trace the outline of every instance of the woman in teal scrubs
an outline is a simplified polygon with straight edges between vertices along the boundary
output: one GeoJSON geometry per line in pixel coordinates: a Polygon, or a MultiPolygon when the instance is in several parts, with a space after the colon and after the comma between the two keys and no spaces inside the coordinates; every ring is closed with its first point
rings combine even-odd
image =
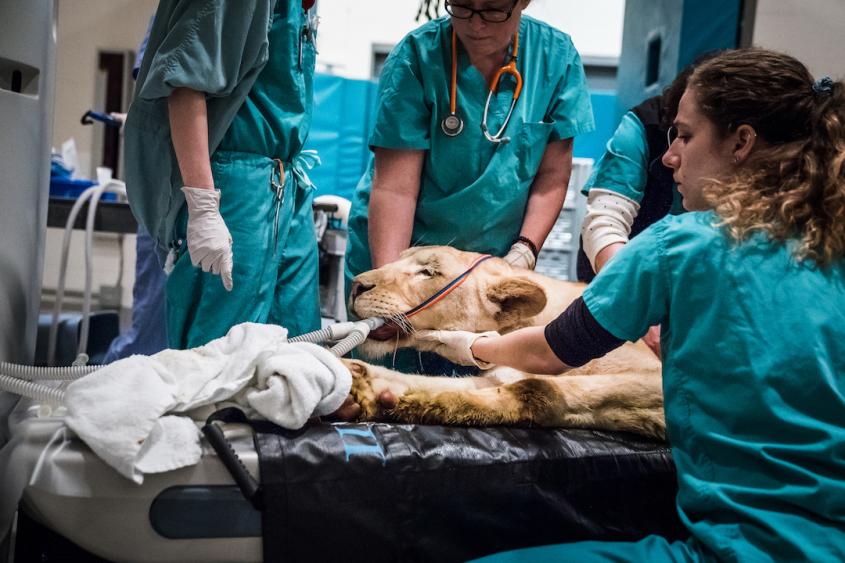
{"type": "Polygon", "coordinates": [[[166,302],[169,345],[174,348],[196,347],[225,334],[231,326],[243,322],[267,322],[285,325],[293,335],[320,328],[316,240],[311,213],[313,187],[306,173],[316,158],[301,151],[310,127],[313,93],[315,15],[310,10],[314,0],[270,0],[187,2],[164,0],[159,5],[137,82],[136,97],[129,113],[125,132],[127,189],[132,210],[163,251],[169,251],[166,302]]]}
{"type": "Polygon", "coordinates": [[[601,355],[627,340],[638,340],[651,325],[661,323],[666,424],[679,479],[678,511],[691,536],[686,541],[671,543],[656,535],[631,543],[585,542],[520,550],[492,556],[484,561],[789,561],[840,562],[845,558],[845,229],[845,84],[826,78],[815,82],[804,65],[786,55],[755,48],[722,53],[696,69],[682,98],[664,163],[671,168],[689,213],[663,219],[626,244],[604,268],[575,303],[547,327],[523,329],[497,338],[447,331],[416,335],[441,342],[441,352],[454,361],[499,363],[535,373],[559,373],[601,355]]]}
{"type": "MultiPolygon", "coordinates": [[[[629,240],[668,214],[676,215],[683,212],[682,199],[672,178],[672,170],[662,164],[662,157],[668,148],[666,137],[676,113],[690,75],[696,66],[714,55],[710,53],[698,58],[684,69],[660,95],[647,99],[626,113],[581,192],[587,197],[587,209],[581,228],[580,246],[577,261],[577,280],[589,283],[595,275],[629,240]]],[[[659,326],[654,326],[642,340],[660,357],[659,326]]]]}
{"type": "MultiPolygon", "coordinates": [[[[451,16],[434,20],[407,35],[389,55],[380,82],[376,121],[369,143],[374,155],[356,190],[349,221],[349,246],[346,257],[347,288],[355,275],[396,260],[410,245],[447,244],[463,249],[505,256],[514,265],[531,268],[562,207],[571,169],[572,138],[595,128],[581,60],[568,35],[522,14],[529,0],[456,0],[445,2],[451,16]],[[480,129],[490,84],[497,70],[510,61],[518,39],[516,67],[523,79],[522,89],[503,134],[509,142],[491,142],[480,129]],[[454,30],[456,47],[455,114],[464,123],[461,131],[453,137],[443,131],[443,120],[451,114],[452,34],[454,30]]],[[[492,134],[501,128],[511,106],[516,81],[507,75],[490,101],[488,128],[492,134]]],[[[403,366],[420,371],[424,366],[403,366]]]]}

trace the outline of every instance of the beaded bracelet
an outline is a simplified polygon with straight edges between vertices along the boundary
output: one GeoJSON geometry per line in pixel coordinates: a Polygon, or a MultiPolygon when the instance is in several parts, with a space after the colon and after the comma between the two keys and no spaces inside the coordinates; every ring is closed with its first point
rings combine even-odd
{"type": "Polygon", "coordinates": [[[536,245],[532,240],[527,237],[520,235],[514,242],[522,242],[526,244],[529,248],[534,256],[535,259],[537,259],[539,254],[539,250],[536,245]]]}

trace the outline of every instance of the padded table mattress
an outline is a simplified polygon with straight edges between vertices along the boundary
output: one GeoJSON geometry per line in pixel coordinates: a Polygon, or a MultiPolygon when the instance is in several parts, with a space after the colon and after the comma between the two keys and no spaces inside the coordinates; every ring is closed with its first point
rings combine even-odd
{"type": "Polygon", "coordinates": [[[16,411],[10,445],[29,474],[20,504],[31,518],[91,553],[112,561],[307,561],[339,559],[345,561],[456,561],[511,548],[584,539],[636,539],[655,532],[674,539],[685,535],[675,510],[676,481],[669,446],[629,435],[585,430],[505,428],[469,428],[384,424],[311,424],[298,431],[286,431],[262,422],[255,425],[227,424],[224,432],[247,469],[260,483],[261,511],[245,499],[212,449],[205,445],[201,464],[147,477],[138,487],[103,463],[56,418],[37,418],[32,409],[16,411]]]}

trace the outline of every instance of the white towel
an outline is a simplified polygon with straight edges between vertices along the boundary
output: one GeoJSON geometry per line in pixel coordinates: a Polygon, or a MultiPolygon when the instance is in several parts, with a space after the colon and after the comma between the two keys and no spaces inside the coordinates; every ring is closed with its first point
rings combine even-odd
{"type": "Polygon", "coordinates": [[[140,484],[144,474],[165,471],[197,463],[201,454],[199,429],[192,418],[166,413],[206,413],[209,405],[232,399],[242,405],[250,416],[261,416],[291,430],[303,426],[312,414],[322,415],[334,412],[343,402],[351,388],[351,374],[332,353],[314,344],[286,342],[287,331],[279,326],[245,323],[233,327],[226,336],[201,347],[185,351],[167,350],[151,356],[134,356],[113,363],[69,385],[66,392],[67,424],[100,457],[123,475],[140,484]]]}

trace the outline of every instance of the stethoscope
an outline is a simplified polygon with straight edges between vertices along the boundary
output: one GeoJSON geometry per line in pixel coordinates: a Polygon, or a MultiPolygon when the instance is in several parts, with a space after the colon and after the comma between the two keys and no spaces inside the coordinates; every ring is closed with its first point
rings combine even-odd
{"type": "MultiPolygon", "coordinates": [[[[498,70],[492,79],[484,109],[481,126],[482,132],[489,141],[495,143],[506,143],[510,142],[510,137],[502,137],[508,124],[515,106],[521,93],[523,82],[522,77],[516,66],[519,46],[519,34],[517,30],[514,39],[512,54],[509,62],[498,70]],[[501,127],[495,134],[491,135],[487,126],[487,120],[490,101],[497,92],[501,79],[504,74],[510,74],[517,82],[512,97],[512,101],[507,115],[501,127]]],[[[455,137],[461,133],[464,127],[464,121],[456,114],[457,82],[457,39],[455,31],[452,27],[451,40],[451,71],[450,94],[450,113],[441,120],[441,128],[444,134],[451,137],[455,137]]]]}

